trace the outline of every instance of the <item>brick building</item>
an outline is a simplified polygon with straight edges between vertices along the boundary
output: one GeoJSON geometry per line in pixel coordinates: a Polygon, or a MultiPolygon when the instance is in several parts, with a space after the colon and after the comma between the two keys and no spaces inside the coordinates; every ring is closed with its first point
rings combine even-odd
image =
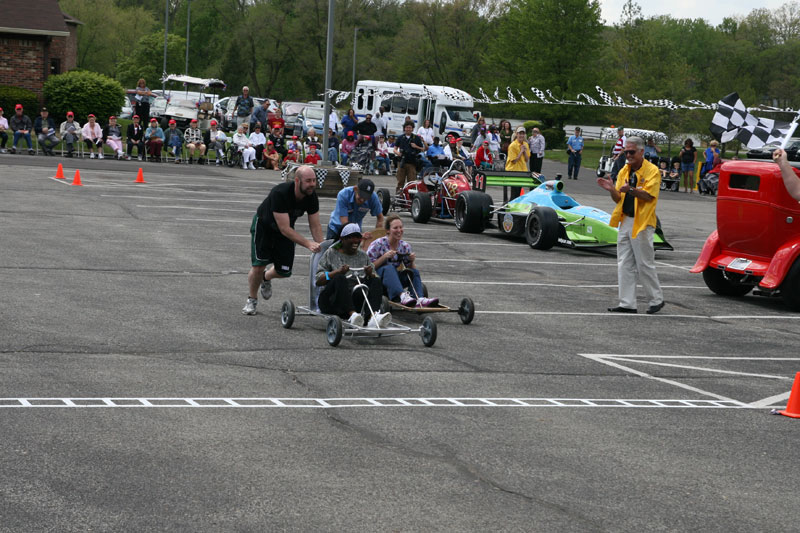
{"type": "Polygon", "coordinates": [[[28,89],[37,94],[41,101],[43,85],[49,75],[63,73],[75,67],[77,59],[77,26],[82,23],[61,11],[57,0],[2,0],[3,19],[0,23],[0,71],[0,84],[28,89]]]}

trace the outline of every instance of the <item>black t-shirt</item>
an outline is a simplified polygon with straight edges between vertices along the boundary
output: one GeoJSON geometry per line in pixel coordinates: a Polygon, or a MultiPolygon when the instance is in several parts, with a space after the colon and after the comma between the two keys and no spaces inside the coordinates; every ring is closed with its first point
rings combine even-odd
{"type": "Polygon", "coordinates": [[[404,163],[415,163],[417,154],[421,151],[411,146],[412,143],[418,146],[423,146],[423,142],[418,135],[413,134],[408,138],[404,135],[399,136],[396,141],[395,145],[402,153],[402,159],[404,163]]]}
{"type": "Polygon", "coordinates": [[[319,202],[316,192],[298,201],[294,193],[295,183],[293,180],[275,186],[257,210],[258,219],[261,224],[270,231],[281,233],[274,218],[273,213],[288,213],[290,221],[290,225],[293,229],[297,219],[305,213],[311,215],[319,212],[319,202]]]}
{"type": "Polygon", "coordinates": [[[357,133],[364,135],[374,136],[377,131],[377,125],[373,122],[367,122],[366,120],[357,124],[356,129],[357,133]]]}
{"type": "Polygon", "coordinates": [[[285,143],[285,138],[282,136],[277,136],[273,134],[269,134],[268,140],[273,142],[274,147],[277,152],[282,153],[286,152],[285,143]]]}
{"type": "Polygon", "coordinates": [[[692,146],[692,147],[688,149],[684,147],[682,152],[681,159],[682,163],[693,163],[695,158],[696,148],[692,146]]]}

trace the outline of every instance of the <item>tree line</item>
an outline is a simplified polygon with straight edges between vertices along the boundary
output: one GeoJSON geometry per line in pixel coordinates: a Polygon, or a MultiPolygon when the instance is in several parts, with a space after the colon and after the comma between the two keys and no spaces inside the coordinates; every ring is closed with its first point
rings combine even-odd
{"type": "MultiPolygon", "coordinates": [[[[800,103],[800,4],[794,0],[775,10],[753,9],[748,15],[726,18],[716,27],[703,20],[702,4],[685,19],[649,15],[633,0],[629,0],[615,20],[602,21],[598,0],[335,0],[333,89],[350,90],[352,81],[353,37],[357,30],[356,78],[455,86],[476,95],[480,86],[490,94],[497,87],[550,89],[556,97],[573,98],[582,91],[594,97],[596,84],[629,100],[631,92],[644,99],[666,98],[680,103],[696,98],[711,103],[736,90],[747,105],[766,104],[797,108],[800,103]]],[[[286,100],[317,99],[324,87],[328,1],[319,0],[59,0],[62,10],[85,23],[78,28],[78,67],[105,74],[130,87],[142,76],[155,88],[162,72],[165,6],[169,14],[168,73],[184,73],[187,18],[190,12],[189,75],[222,78],[228,85],[228,94],[236,94],[246,84],[254,95],[286,100]]],[[[707,131],[711,112],[656,109],[614,109],[584,106],[505,104],[479,108],[493,116],[539,119],[548,127],[559,127],[568,122],[624,125],[664,131],[707,131]]]]}

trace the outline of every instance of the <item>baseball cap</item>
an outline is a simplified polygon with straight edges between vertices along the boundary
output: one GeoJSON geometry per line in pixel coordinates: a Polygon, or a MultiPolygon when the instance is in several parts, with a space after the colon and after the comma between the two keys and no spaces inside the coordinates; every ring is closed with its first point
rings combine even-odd
{"type": "Polygon", "coordinates": [[[348,131],[347,133],[347,137],[353,137],[354,134],[353,131],[348,131]]]}
{"type": "Polygon", "coordinates": [[[15,109],[16,110],[23,109],[23,106],[20,104],[16,104],[15,109]]]}
{"type": "Polygon", "coordinates": [[[365,140],[371,140],[371,138],[368,134],[366,137],[365,135],[365,140]]]}
{"type": "Polygon", "coordinates": [[[374,192],[375,186],[373,181],[369,179],[364,179],[359,182],[356,190],[360,198],[367,200],[369,200],[374,192]]]}
{"type": "Polygon", "coordinates": [[[176,124],[177,124],[175,120],[174,119],[170,119],[168,123],[169,125],[176,124]]]}
{"type": "Polygon", "coordinates": [[[3,112],[3,108],[1,106],[0,108],[0,112],[3,112]]]}
{"type": "Polygon", "coordinates": [[[156,118],[151,118],[150,121],[151,123],[156,122],[156,123],[158,122],[156,118]]]}
{"type": "Polygon", "coordinates": [[[518,126],[518,127],[515,131],[515,133],[520,133],[518,132],[526,133],[525,127],[523,126],[518,126]]]}
{"type": "Polygon", "coordinates": [[[189,122],[193,123],[197,123],[198,122],[197,119],[193,119],[189,122]]]}
{"type": "Polygon", "coordinates": [[[48,109],[46,107],[42,107],[41,110],[41,112],[48,112],[48,109]]]}
{"type": "Polygon", "coordinates": [[[96,118],[94,114],[89,114],[87,118],[96,118]]]}
{"type": "Polygon", "coordinates": [[[293,136],[292,137],[293,140],[297,140],[299,138],[295,135],[293,136]]]}
{"type": "Polygon", "coordinates": [[[218,124],[216,120],[211,120],[210,123],[210,125],[214,125],[216,126],[218,124]]]}
{"type": "Polygon", "coordinates": [[[340,238],[344,238],[350,236],[357,235],[359,238],[362,237],[361,229],[358,224],[354,223],[350,223],[345,225],[340,234],[340,238]]]}
{"type": "Polygon", "coordinates": [[[115,116],[111,116],[110,115],[109,120],[116,119],[116,118],[115,116]]]}
{"type": "Polygon", "coordinates": [[[268,145],[272,145],[274,144],[273,141],[271,141],[271,140],[267,142],[268,145]]]}
{"type": "Polygon", "coordinates": [[[483,143],[483,144],[488,145],[489,143],[489,141],[488,140],[484,140],[483,143]]]}
{"type": "Polygon", "coordinates": [[[68,111],[66,115],[66,116],[70,117],[70,116],[74,117],[74,113],[72,111],[68,111]]]}

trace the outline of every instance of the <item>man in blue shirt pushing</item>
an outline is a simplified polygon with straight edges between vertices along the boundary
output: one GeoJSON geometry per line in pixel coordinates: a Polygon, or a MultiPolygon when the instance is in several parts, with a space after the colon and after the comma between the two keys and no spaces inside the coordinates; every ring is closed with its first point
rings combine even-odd
{"type": "MultiPolygon", "coordinates": [[[[336,205],[331,215],[327,230],[326,239],[338,239],[342,228],[349,223],[356,223],[360,228],[365,215],[369,213],[376,217],[376,229],[382,228],[384,218],[382,210],[382,205],[375,190],[374,181],[367,179],[362,179],[357,186],[343,188],[337,195],[336,205]]],[[[363,236],[369,240],[370,236],[368,233],[363,236]]]]}

